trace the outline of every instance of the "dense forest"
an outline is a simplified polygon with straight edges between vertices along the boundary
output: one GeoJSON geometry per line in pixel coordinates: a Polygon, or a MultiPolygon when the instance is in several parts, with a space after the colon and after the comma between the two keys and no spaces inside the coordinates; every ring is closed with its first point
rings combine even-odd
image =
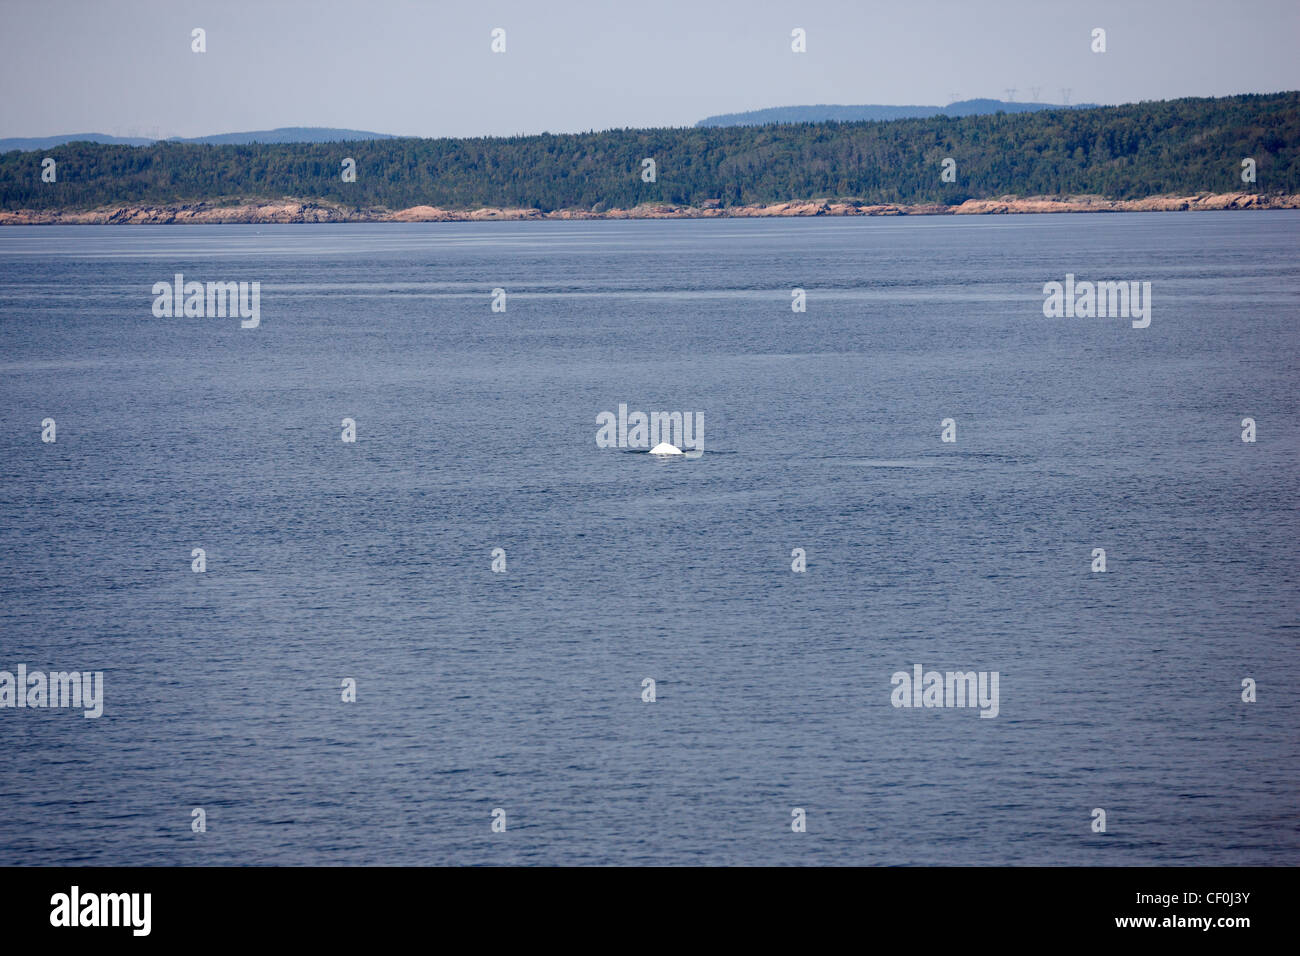
{"type": "Polygon", "coordinates": [[[86,209],[110,205],[165,204],[298,198],[340,203],[348,207],[397,209],[424,204],[453,210],[488,206],[601,211],[647,203],[691,204],[718,199],[723,206],[817,198],[845,199],[876,203],[950,203],[1008,195],[1099,195],[1115,199],[1204,192],[1300,193],[1300,92],[1187,99],[1098,108],[854,123],[809,123],[709,128],[630,129],[576,134],[463,139],[400,138],[346,143],[223,145],[160,143],[149,147],[72,143],[46,150],[0,154],[0,210],[86,209]],[[1241,162],[1246,156],[1255,159],[1257,182],[1243,184],[1241,162]],[[356,160],[356,182],[343,182],[340,165],[347,156],[356,160]],[[956,160],[955,182],[941,182],[941,165],[946,156],[956,160]],[[42,160],[56,160],[56,182],[42,182],[42,160]],[[644,158],[656,161],[656,182],[642,181],[644,158]]]}

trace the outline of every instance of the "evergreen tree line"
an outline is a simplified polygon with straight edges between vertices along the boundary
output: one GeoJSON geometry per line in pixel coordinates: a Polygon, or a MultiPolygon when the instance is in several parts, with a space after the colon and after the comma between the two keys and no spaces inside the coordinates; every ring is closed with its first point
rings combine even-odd
{"type": "Polygon", "coordinates": [[[47,150],[0,154],[0,210],[85,209],[103,206],[296,198],[336,202],[348,207],[397,209],[422,204],[455,210],[484,206],[603,210],[649,203],[738,205],[818,198],[884,203],[949,203],[1008,195],[1099,195],[1116,199],[1204,192],[1300,193],[1300,92],[1218,98],[1194,98],[1091,109],[865,122],[695,128],[627,129],[577,134],[455,139],[404,138],[346,143],[225,145],[160,143],[147,147],[72,143],[47,150]],[[356,182],[343,182],[341,163],[349,157],[356,161],[356,182]],[[1254,158],[1256,183],[1242,182],[1242,159],[1254,158]],[[56,182],[42,182],[42,159],[55,159],[56,182]],[[955,182],[941,181],[943,159],[955,160],[955,182]],[[656,182],[642,181],[643,159],[655,160],[656,182]]]}

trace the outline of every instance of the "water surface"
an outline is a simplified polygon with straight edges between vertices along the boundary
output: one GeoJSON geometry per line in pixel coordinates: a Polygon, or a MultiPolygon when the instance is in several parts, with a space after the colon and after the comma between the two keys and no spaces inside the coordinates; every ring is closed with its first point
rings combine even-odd
{"type": "Polygon", "coordinates": [[[1298,853],[1297,497],[1300,213],[1276,212],[824,220],[20,228],[0,229],[0,668],[103,670],[107,703],[98,721],[64,710],[0,710],[0,864],[1000,864],[1296,864],[1298,853]],[[705,455],[680,462],[595,447],[597,414],[628,408],[703,413],[705,455]],[[154,319],[151,288],[179,271],[191,280],[261,281],[261,328],[242,331],[237,319],[154,319]],[[1151,327],[1117,319],[1044,319],[1042,285],[1065,276],[1153,282],[1151,327]],[[891,675],[913,666],[1000,672],[1000,713],[891,707],[891,675]],[[1239,440],[1244,416],[1258,420],[1258,443],[1239,440]],[[358,680],[357,703],[340,702],[342,678],[358,680]],[[1108,573],[1089,572],[1094,547],[1106,548],[1108,573]],[[791,808],[807,810],[807,833],[790,832],[791,808]],[[343,417],[357,421],[357,444],[339,441],[343,417]],[[207,810],[207,833],[190,832],[192,808],[207,810]],[[790,311],[793,287],[807,289],[807,313],[790,311]],[[1258,702],[1241,702],[1242,678],[1258,681],[1258,702]],[[958,442],[940,442],[942,419],[957,420],[958,442]],[[207,550],[207,572],[190,572],[193,547],[207,550]],[[45,417],[57,420],[57,443],[39,441],[45,417]],[[490,311],[494,287],[507,289],[507,312],[490,311]],[[507,810],[507,833],[490,832],[495,807],[507,810]],[[792,549],[806,549],[807,572],[791,573],[792,549]],[[1089,830],[1096,807],[1108,811],[1106,834],[1089,830]],[[657,702],[641,702],[643,678],[657,681],[657,702]],[[490,571],[496,547],[508,554],[505,574],[490,571]]]}

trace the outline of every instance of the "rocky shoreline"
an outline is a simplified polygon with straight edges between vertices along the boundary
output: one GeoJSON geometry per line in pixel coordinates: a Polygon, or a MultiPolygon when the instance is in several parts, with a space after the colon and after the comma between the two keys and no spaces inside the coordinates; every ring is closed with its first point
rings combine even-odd
{"type": "Polygon", "coordinates": [[[728,207],[649,204],[628,209],[543,211],[533,208],[482,208],[470,210],[450,210],[421,205],[399,210],[348,207],[323,201],[290,199],[223,205],[203,202],[172,205],[113,206],[90,210],[34,210],[0,211],[0,225],[88,224],[99,225],[138,224],[241,224],[368,222],[424,222],[795,217],[830,216],[978,215],[1062,213],[1154,212],[1243,209],[1300,209],[1300,195],[1269,195],[1250,193],[1228,193],[1115,200],[1092,196],[1068,197],[1005,197],[967,200],[959,205],[925,204],[874,204],[834,200],[810,200],[728,207]]]}

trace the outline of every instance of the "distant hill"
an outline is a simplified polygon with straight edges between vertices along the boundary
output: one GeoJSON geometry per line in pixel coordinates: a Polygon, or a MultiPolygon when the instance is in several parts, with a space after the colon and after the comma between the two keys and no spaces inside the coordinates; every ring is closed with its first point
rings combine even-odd
{"type": "Polygon", "coordinates": [[[6,152],[15,150],[28,151],[49,149],[71,142],[88,142],[100,144],[108,144],[134,146],[143,146],[152,144],[154,140],[142,138],[119,137],[97,133],[79,133],[44,137],[0,139],[0,152],[6,152]]]}
{"type": "Polygon", "coordinates": [[[173,138],[169,141],[180,142],[222,144],[247,144],[254,143],[273,144],[296,143],[321,143],[393,139],[399,137],[389,134],[347,129],[308,127],[289,127],[270,130],[223,134],[192,138],[173,138]]]}
{"type": "Polygon", "coordinates": [[[840,122],[882,121],[912,118],[925,118],[940,115],[954,117],[994,114],[998,112],[1021,113],[1052,109],[1081,109],[1094,108],[1095,104],[1062,105],[1032,102],[1018,102],[989,99],[972,99],[952,103],[946,106],[904,105],[822,105],[779,107],[745,112],[711,116],[697,122],[696,127],[759,125],[779,123],[840,122]]]}
{"type": "MultiPolygon", "coordinates": [[[[393,135],[359,130],[312,127],[289,127],[270,130],[231,133],[189,138],[174,137],[167,141],[176,142],[220,144],[226,145],[251,144],[320,143],[393,139],[393,135]]],[[[98,133],[80,133],[45,137],[0,139],[0,152],[45,150],[71,142],[83,142],[135,146],[151,146],[156,140],[144,138],[119,137],[98,133]]]]}

